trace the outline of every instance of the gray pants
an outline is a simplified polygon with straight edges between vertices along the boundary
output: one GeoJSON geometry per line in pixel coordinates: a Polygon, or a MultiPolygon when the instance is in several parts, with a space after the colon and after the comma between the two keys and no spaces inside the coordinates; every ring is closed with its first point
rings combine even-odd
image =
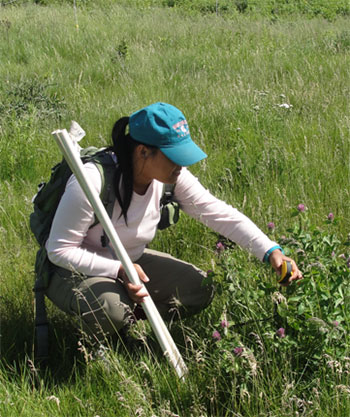
{"type": "MultiPolygon", "coordinates": [[[[118,280],[105,277],[82,276],[78,274],[59,267],[55,267],[46,294],[51,301],[66,313],[77,316],[80,320],[80,326],[89,335],[100,339],[106,335],[112,335],[132,321],[135,304],[129,297],[122,283],[118,280]]],[[[167,254],[148,249],[147,248],[141,258],[136,261],[143,269],[151,280],[145,285],[155,304],[163,318],[167,320],[178,317],[185,318],[197,313],[209,305],[213,297],[213,288],[209,285],[203,286],[202,282],[205,275],[202,271],[190,264],[179,260],[167,254]]]]}

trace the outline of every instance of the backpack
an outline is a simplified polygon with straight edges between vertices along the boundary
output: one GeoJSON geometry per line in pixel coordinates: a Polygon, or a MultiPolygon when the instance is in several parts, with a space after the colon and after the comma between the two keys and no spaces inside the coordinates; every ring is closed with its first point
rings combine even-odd
{"type": "MultiPolygon", "coordinates": [[[[40,246],[36,256],[35,265],[35,283],[33,288],[35,295],[35,357],[37,360],[44,361],[48,358],[48,325],[45,302],[45,292],[48,286],[51,273],[52,265],[48,258],[45,246],[58,205],[65,190],[66,184],[72,173],[67,162],[63,160],[52,168],[50,179],[47,183],[40,183],[37,194],[33,198],[34,211],[30,215],[30,228],[40,246]]],[[[99,149],[95,147],[81,148],[80,156],[83,163],[94,162],[101,175],[102,181],[102,186],[100,197],[104,205],[109,216],[111,217],[115,200],[114,188],[112,185],[116,168],[116,164],[110,152],[103,148],[99,149]]],[[[91,227],[97,224],[98,220],[96,218],[91,227]]]]}
{"type": "MultiPolygon", "coordinates": [[[[45,360],[48,356],[48,324],[45,303],[45,292],[49,284],[52,265],[47,256],[45,246],[58,205],[65,190],[66,184],[72,173],[67,161],[63,160],[52,168],[50,179],[47,183],[39,184],[37,193],[33,198],[34,211],[30,215],[30,228],[40,246],[36,256],[35,267],[35,273],[36,277],[34,286],[35,298],[35,307],[36,359],[45,360]]],[[[99,149],[93,146],[80,149],[80,156],[83,163],[94,162],[101,175],[102,183],[100,198],[110,218],[112,217],[113,209],[116,198],[113,185],[114,176],[117,166],[111,151],[105,148],[99,149]]],[[[179,204],[173,200],[174,184],[164,184],[163,193],[160,203],[161,217],[158,228],[162,230],[177,222],[179,218],[179,204]]],[[[105,233],[101,238],[101,246],[108,246],[108,239],[105,233]]],[[[97,218],[90,228],[99,223],[97,218]]]]}
{"type": "MultiPolygon", "coordinates": [[[[48,238],[55,213],[61,198],[65,190],[66,184],[72,173],[72,172],[64,158],[63,160],[52,168],[50,180],[46,183],[39,184],[37,194],[33,197],[34,210],[30,216],[30,228],[34,235],[40,246],[44,246],[48,238]]],[[[99,149],[91,146],[91,147],[81,149],[80,156],[83,163],[94,162],[101,175],[102,181],[102,188],[100,197],[109,215],[111,215],[110,211],[110,207],[115,200],[112,195],[112,187],[116,164],[113,158],[112,153],[104,148],[99,149]]],[[[98,223],[96,221],[91,227],[98,223]]]]}

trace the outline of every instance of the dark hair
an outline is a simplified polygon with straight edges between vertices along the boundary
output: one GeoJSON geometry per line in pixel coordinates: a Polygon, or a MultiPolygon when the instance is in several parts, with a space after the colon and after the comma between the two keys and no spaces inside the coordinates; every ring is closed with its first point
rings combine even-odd
{"type": "MultiPolygon", "coordinates": [[[[129,133],[125,133],[129,122],[129,117],[121,117],[114,125],[112,132],[112,138],[113,144],[112,148],[117,158],[118,167],[115,174],[114,184],[116,197],[121,207],[121,214],[124,218],[127,225],[127,212],[131,202],[133,191],[133,182],[134,178],[133,165],[133,154],[136,147],[141,144],[141,143],[133,139],[129,133]]],[[[159,148],[153,146],[144,145],[155,150],[159,148]]]]}

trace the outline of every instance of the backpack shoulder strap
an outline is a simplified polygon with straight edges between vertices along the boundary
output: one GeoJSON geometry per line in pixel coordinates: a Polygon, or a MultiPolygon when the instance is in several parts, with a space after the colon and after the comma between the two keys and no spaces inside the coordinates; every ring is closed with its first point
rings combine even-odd
{"type": "MultiPolygon", "coordinates": [[[[102,183],[100,197],[109,217],[112,218],[113,212],[114,207],[116,198],[114,186],[115,175],[117,167],[117,164],[111,152],[105,151],[96,154],[92,160],[94,162],[100,173],[102,183]]],[[[109,240],[104,230],[101,237],[101,241],[102,247],[108,247],[109,240]]],[[[95,221],[90,227],[96,226],[99,222],[95,216],[95,221]]]]}
{"type": "MultiPolygon", "coordinates": [[[[117,166],[111,155],[108,160],[98,160],[94,161],[100,173],[102,182],[101,189],[100,197],[103,204],[110,218],[112,217],[114,205],[116,198],[114,187],[114,182],[115,174],[117,166]]],[[[97,224],[96,219],[93,225],[97,224]]]]}

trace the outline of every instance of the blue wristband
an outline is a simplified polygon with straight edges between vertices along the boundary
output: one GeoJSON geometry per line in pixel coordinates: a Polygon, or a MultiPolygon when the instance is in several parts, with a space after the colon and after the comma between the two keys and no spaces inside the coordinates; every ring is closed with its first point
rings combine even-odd
{"type": "Polygon", "coordinates": [[[269,262],[269,257],[270,255],[273,251],[278,249],[279,250],[284,254],[284,252],[282,248],[278,245],[275,245],[266,252],[263,259],[263,262],[269,262]]]}

